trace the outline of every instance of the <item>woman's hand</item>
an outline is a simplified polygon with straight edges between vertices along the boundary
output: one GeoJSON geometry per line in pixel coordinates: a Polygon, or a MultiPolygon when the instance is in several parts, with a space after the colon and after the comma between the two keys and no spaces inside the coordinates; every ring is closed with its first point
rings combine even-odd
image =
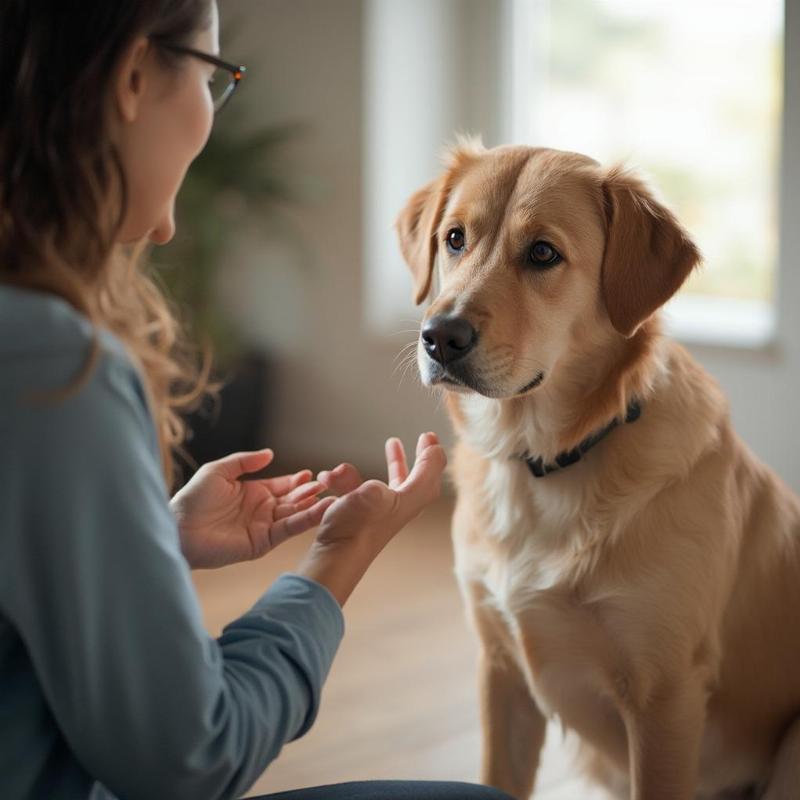
{"type": "Polygon", "coordinates": [[[332,471],[320,473],[319,480],[331,491],[343,494],[325,510],[316,539],[298,572],[326,586],[341,604],[345,602],[373,560],[400,529],[417,516],[423,508],[439,496],[446,457],[434,433],[420,435],[417,446],[415,464],[409,474],[402,443],[397,439],[389,439],[386,444],[386,456],[388,471],[388,484],[375,480],[362,482],[356,470],[349,465],[341,465],[332,471]]]}
{"type": "Polygon", "coordinates": [[[325,511],[334,501],[332,496],[318,501],[317,495],[326,489],[322,483],[311,480],[312,474],[308,469],[291,475],[265,479],[240,479],[245,475],[265,468],[274,459],[271,449],[246,453],[236,453],[202,466],[186,485],[172,498],[170,504],[178,523],[182,550],[191,568],[212,568],[258,558],[287,539],[319,524],[325,511]]]}

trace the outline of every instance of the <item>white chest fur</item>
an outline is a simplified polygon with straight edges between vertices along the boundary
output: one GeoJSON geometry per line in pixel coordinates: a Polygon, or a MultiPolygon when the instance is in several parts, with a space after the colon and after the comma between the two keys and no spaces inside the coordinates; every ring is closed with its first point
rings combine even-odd
{"type": "Polygon", "coordinates": [[[543,491],[524,466],[510,462],[496,462],[490,467],[484,489],[492,526],[485,534],[495,539],[492,558],[472,565],[473,573],[462,577],[483,584],[485,600],[502,618],[516,645],[515,657],[539,706],[546,715],[559,715],[569,726],[592,705],[605,717],[609,710],[605,701],[598,705],[598,698],[605,694],[606,675],[597,660],[599,641],[601,654],[608,654],[609,643],[596,615],[577,599],[575,588],[576,566],[582,563],[581,551],[590,532],[580,511],[579,482],[566,476],[548,478],[549,486],[543,491]]]}
{"type": "Polygon", "coordinates": [[[574,487],[562,480],[556,489],[552,475],[550,488],[545,491],[538,487],[524,463],[493,460],[490,464],[484,490],[484,498],[489,512],[490,528],[485,534],[498,540],[500,556],[488,565],[483,579],[492,596],[510,613],[523,607],[528,596],[557,586],[567,577],[565,573],[571,563],[571,551],[575,542],[584,540],[584,527],[579,510],[580,506],[574,487]]]}
{"type": "MultiPolygon", "coordinates": [[[[591,567],[591,544],[598,517],[592,512],[585,465],[579,463],[560,473],[536,480],[523,462],[512,456],[521,449],[519,442],[508,439],[490,461],[481,492],[480,503],[487,513],[489,525],[483,535],[494,540],[487,560],[460,559],[457,564],[461,579],[482,584],[485,601],[499,613],[517,645],[515,656],[527,680],[531,692],[544,714],[560,716],[569,726],[592,710],[607,720],[609,711],[607,687],[609,676],[597,656],[606,659],[612,646],[596,615],[578,597],[579,578],[591,567]]],[[[485,404],[473,403],[471,413],[472,445],[477,446],[494,421],[485,404]]]]}

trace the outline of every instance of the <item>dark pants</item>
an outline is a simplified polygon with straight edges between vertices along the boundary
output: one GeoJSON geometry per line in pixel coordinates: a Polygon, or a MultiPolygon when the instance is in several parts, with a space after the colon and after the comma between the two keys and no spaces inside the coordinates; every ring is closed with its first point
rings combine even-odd
{"type": "Polygon", "coordinates": [[[302,789],[253,798],[249,800],[512,800],[509,796],[493,788],[473,784],[449,782],[381,781],[347,783],[302,789]]]}

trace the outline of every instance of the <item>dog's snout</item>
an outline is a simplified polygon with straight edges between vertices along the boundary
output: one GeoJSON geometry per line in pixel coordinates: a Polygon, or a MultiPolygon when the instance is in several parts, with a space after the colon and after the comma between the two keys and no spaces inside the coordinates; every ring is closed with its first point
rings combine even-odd
{"type": "Polygon", "coordinates": [[[421,336],[424,347],[429,356],[437,361],[443,366],[465,356],[474,346],[477,339],[477,331],[468,321],[460,317],[454,317],[434,316],[423,325],[421,332],[421,336]]]}

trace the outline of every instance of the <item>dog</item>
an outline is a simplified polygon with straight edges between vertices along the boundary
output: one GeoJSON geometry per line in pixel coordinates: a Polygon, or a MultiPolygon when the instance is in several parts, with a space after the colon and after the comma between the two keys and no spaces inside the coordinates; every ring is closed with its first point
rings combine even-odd
{"type": "Polygon", "coordinates": [[[699,263],[701,256],[686,230],[640,177],[621,167],[606,168],[584,155],[549,149],[461,142],[451,150],[442,175],[412,195],[396,221],[400,248],[413,276],[416,303],[432,298],[421,322],[417,358],[423,384],[442,388],[457,437],[451,468],[457,497],[453,525],[456,575],[480,643],[480,703],[483,734],[482,781],[523,800],[532,790],[548,717],[579,734],[582,766],[614,796],[646,800],[757,797],[773,800],[800,799],[800,500],[735,436],[722,390],[682,347],[662,335],[658,311],[699,263]]]}

